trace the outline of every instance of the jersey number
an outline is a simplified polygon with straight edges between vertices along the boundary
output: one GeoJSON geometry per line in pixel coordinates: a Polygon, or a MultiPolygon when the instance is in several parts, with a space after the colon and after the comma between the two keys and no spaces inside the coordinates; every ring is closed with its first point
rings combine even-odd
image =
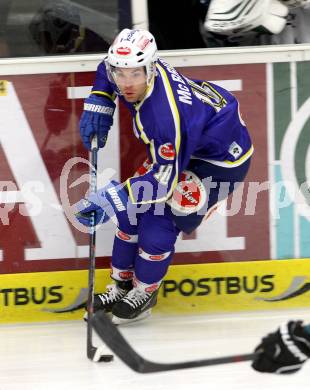
{"type": "Polygon", "coordinates": [[[203,82],[201,86],[193,82],[190,83],[192,90],[196,97],[205,103],[210,105],[218,112],[224,107],[227,105],[227,102],[223,96],[217,91],[208,83],[207,82],[203,82]]]}

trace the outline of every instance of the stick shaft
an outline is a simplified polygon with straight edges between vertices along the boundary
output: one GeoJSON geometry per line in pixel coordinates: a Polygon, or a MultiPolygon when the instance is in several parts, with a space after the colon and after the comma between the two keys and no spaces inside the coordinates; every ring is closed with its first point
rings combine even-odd
{"type": "MultiPolygon", "coordinates": [[[[95,268],[96,267],[95,260],[96,235],[95,222],[95,212],[93,212],[91,216],[90,226],[89,231],[89,257],[88,280],[88,288],[87,311],[88,318],[87,325],[87,355],[89,359],[92,359],[97,349],[92,345],[92,328],[91,323],[93,314],[94,292],[95,268]]],[[[97,192],[97,154],[98,150],[97,146],[96,137],[94,137],[92,143],[91,153],[90,176],[90,194],[97,192]]]]}

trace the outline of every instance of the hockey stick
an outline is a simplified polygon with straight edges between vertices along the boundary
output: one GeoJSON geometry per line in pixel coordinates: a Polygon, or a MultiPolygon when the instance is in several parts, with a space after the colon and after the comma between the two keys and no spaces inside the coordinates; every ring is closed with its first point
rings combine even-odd
{"type": "MultiPolygon", "coordinates": [[[[87,311],[87,356],[90,360],[97,361],[101,361],[108,362],[113,359],[113,355],[106,355],[102,353],[102,348],[98,348],[93,345],[92,340],[92,336],[93,330],[91,324],[93,316],[94,291],[95,271],[96,262],[95,259],[96,234],[95,221],[95,212],[92,212],[91,216],[89,232],[89,257],[88,280],[88,288],[87,311]]],[[[91,147],[91,155],[90,178],[90,193],[95,193],[97,190],[97,153],[98,151],[97,138],[95,135],[92,140],[91,147]]]]}
{"type": "Polygon", "coordinates": [[[136,352],[129,344],[109,318],[105,312],[99,310],[93,317],[91,321],[95,330],[104,343],[129,367],[133,370],[139,373],[152,373],[173,370],[190,368],[216,365],[221,364],[240,362],[253,360],[255,354],[247,354],[199,360],[173,363],[157,363],[145,359],[136,352]]]}

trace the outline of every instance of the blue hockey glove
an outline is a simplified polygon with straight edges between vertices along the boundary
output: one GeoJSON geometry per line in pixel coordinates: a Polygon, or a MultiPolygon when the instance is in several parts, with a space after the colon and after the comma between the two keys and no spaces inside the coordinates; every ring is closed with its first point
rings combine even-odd
{"type": "Polygon", "coordinates": [[[90,226],[91,222],[91,218],[92,212],[95,212],[95,225],[109,221],[109,217],[104,211],[98,204],[98,199],[97,194],[91,194],[86,200],[85,198],[78,202],[76,206],[77,211],[75,214],[75,216],[79,222],[86,226],[90,226]]]}
{"type": "Polygon", "coordinates": [[[90,195],[86,200],[85,198],[79,201],[76,205],[77,212],[75,215],[79,222],[86,226],[90,226],[92,212],[95,212],[95,225],[106,223],[109,219],[115,215],[119,218],[127,218],[127,214],[128,194],[123,185],[113,180],[106,186],[101,189],[96,193],[90,195]]]}
{"type": "Polygon", "coordinates": [[[96,133],[98,140],[98,147],[100,148],[104,147],[107,140],[108,134],[110,128],[113,123],[113,116],[115,108],[115,103],[108,98],[101,96],[94,95],[90,95],[84,102],[84,110],[81,117],[80,122],[80,135],[85,146],[89,151],[91,148],[91,140],[96,133]]]}

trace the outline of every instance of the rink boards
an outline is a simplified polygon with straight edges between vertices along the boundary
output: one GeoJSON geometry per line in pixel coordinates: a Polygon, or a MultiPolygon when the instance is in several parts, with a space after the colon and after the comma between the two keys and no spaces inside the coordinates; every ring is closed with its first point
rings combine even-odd
{"type": "MultiPolygon", "coordinates": [[[[310,285],[310,264],[309,259],[297,260],[291,260],[204,264],[172,266],[165,278],[160,289],[158,305],[155,307],[157,312],[170,314],[179,313],[197,314],[201,313],[248,312],[263,310],[278,310],[292,308],[304,308],[309,307],[310,285]]],[[[0,275],[0,281],[0,322],[4,323],[82,319],[85,304],[87,297],[87,270],[67,271],[23,274],[15,275],[0,275]]],[[[99,292],[105,289],[107,283],[110,283],[109,270],[99,269],[96,274],[96,291],[99,292]]]]}

